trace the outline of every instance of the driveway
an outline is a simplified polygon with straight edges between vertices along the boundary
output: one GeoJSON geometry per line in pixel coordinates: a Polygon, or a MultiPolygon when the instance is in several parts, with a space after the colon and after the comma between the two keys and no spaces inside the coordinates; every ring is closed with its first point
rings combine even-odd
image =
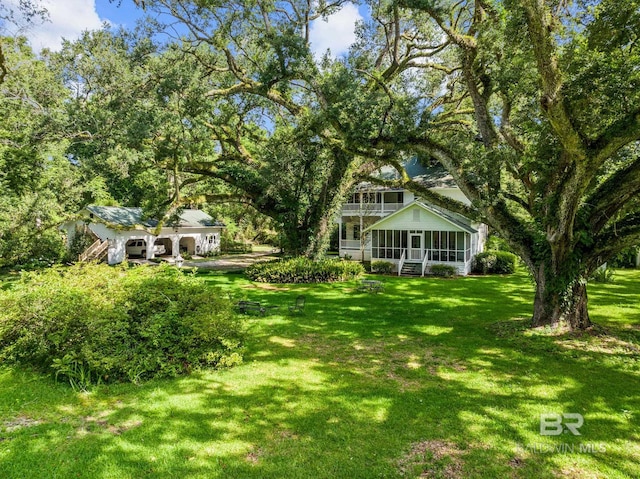
{"type": "Polygon", "coordinates": [[[267,252],[251,252],[253,253],[223,255],[213,259],[205,258],[195,258],[192,260],[184,260],[183,267],[195,267],[205,269],[223,270],[226,271],[241,270],[257,262],[278,259],[278,257],[275,253],[267,252]]]}

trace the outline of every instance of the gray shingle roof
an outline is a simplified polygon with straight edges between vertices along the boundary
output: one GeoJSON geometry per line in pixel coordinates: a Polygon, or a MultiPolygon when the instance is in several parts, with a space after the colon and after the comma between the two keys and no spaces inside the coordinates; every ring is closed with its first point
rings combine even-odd
{"type": "MultiPolygon", "coordinates": [[[[157,219],[144,217],[142,208],[136,207],[124,207],[102,206],[90,205],[86,209],[98,218],[106,223],[127,227],[141,226],[147,228],[154,228],[159,224],[157,219]]],[[[214,220],[207,214],[201,210],[191,209],[186,209],[181,211],[177,222],[169,222],[166,226],[193,227],[215,227],[213,226],[225,227],[224,223],[214,220]]]]}
{"type": "MultiPolygon", "coordinates": [[[[414,176],[411,179],[417,182],[428,188],[454,188],[457,186],[452,176],[440,165],[434,165],[436,166],[423,167],[421,168],[422,174],[414,176]]],[[[404,188],[391,188],[374,184],[369,182],[362,182],[355,186],[355,191],[402,191],[404,188]]],[[[381,178],[392,179],[394,178],[386,174],[381,174],[381,178]]]]}

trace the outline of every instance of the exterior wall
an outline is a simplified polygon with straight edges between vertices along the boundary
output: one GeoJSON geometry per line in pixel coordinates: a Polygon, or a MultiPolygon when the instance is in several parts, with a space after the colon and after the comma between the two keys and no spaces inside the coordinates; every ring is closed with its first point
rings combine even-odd
{"type": "Polygon", "coordinates": [[[472,248],[472,255],[476,256],[476,254],[484,251],[487,239],[488,239],[488,227],[486,224],[478,223],[471,226],[478,231],[478,235],[477,242],[475,251],[472,248]]]}
{"type": "Polygon", "coordinates": [[[409,208],[390,219],[380,226],[380,229],[397,230],[422,230],[441,231],[454,230],[458,231],[459,229],[455,227],[449,222],[425,210],[417,205],[415,207],[409,208]]]}
{"type": "Polygon", "coordinates": [[[162,239],[167,238],[172,240],[172,248],[174,257],[179,250],[180,239],[188,238],[192,239],[193,243],[183,240],[182,245],[188,244],[189,248],[194,251],[189,253],[198,255],[212,252],[219,251],[220,247],[221,227],[211,227],[209,228],[180,228],[176,231],[172,228],[163,228],[157,238],[162,239]]]}
{"type": "Polygon", "coordinates": [[[64,232],[66,240],[66,247],[70,249],[71,245],[75,238],[77,230],[82,228],[86,224],[82,221],[70,222],[63,223],[59,228],[60,231],[64,232]]]}
{"type": "MultiPolygon", "coordinates": [[[[360,229],[361,233],[367,235],[365,242],[364,261],[375,260],[379,258],[372,258],[372,243],[370,235],[362,232],[371,225],[394,213],[398,208],[386,210],[375,204],[365,204],[361,206],[354,204],[344,205],[341,216],[337,220],[340,230],[340,243],[339,252],[340,256],[349,255],[355,260],[361,260],[361,251],[360,240],[354,237],[354,225],[363,225],[360,229]],[[367,213],[367,208],[375,210],[367,213]]],[[[450,231],[461,232],[465,230],[443,218],[416,205],[410,207],[381,224],[379,229],[383,230],[412,231],[450,231]]],[[[489,230],[486,225],[479,223],[471,226],[479,232],[469,234],[470,247],[467,251],[470,255],[470,260],[462,262],[432,261],[427,262],[427,273],[429,265],[438,264],[447,264],[453,266],[458,270],[458,274],[465,275],[470,273],[473,257],[484,249],[489,230]]],[[[435,192],[459,201],[465,204],[471,204],[459,188],[433,188],[435,192]]],[[[415,195],[411,192],[404,190],[403,195],[403,207],[415,201],[415,195]]],[[[399,263],[399,259],[381,258],[379,260],[393,263],[396,273],[399,263]]],[[[423,238],[423,250],[425,246],[423,238]]],[[[385,191],[380,192],[384,195],[385,191]]]]}
{"type": "Polygon", "coordinates": [[[109,240],[108,259],[108,264],[117,264],[126,260],[126,245],[128,241],[136,239],[144,239],[147,245],[146,254],[146,259],[151,259],[155,257],[153,245],[157,239],[165,240],[161,243],[171,242],[171,255],[176,256],[180,250],[179,246],[181,238],[189,238],[193,240],[193,247],[195,254],[203,254],[213,251],[218,251],[220,246],[221,227],[201,228],[180,228],[176,231],[172,228],[163,228],[157,237],[143,230],[125,230],[121,231],[112,229],[102,223],[91,223],[89,227],[101,240],[109,240]]]}

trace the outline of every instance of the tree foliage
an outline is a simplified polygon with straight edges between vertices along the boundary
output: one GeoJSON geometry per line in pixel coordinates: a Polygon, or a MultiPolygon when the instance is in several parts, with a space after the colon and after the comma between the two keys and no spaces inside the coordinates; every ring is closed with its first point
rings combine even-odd
{"type": "Polygon", "coordinates": [[[0,86],[0,201],[0,266],[20,264],[25,264],[33,260],[47,263],[59,259],[63,252],[63,246],[56,228],[68,216],[69,212],[77,210],[82,202],[86,189],[92,185],[83,183],[80,173],[66,155],[67,148],[71,139],[64,130],[66,119],[64,104],[67,97],[66,90],[47,60],[36,58],[23,37],[2,39],[6,65],[10,72],[0,86]]]}
{"type": "MultiPolygon", "coordinates": [[[[181,50],[201,64],[210,88],[203,97],[224,105],[243,106],[241,116],[229,108],[230,130],[218,124],[216,134],[225,168],[210,168],[243,191],[258,191],[265,211],[270,200],[291,210],[282,194],[272,199],[262,185],[278,183],[260,165],[279,163],[263,155],[270,140],[289,134],[302,140],[293,156],[303,158],[313,141],[326,156],[316,155],[324,165],[328,156],[345,158],[349,167],[341,170],[342,177],[362,177],[382,164],[395,165],[402,177],[393,183],[371,178],[379,183],[407,186],[429,201],[487,222],[506,239],[532,272],[537,284],[533,324],[549,324],[566,318],[574,328],[589,326],[585,280],[598,265],[640,239],[636,197],[639,189],[637,143],[640,136],[637,35],[639,18],[637,2],[594,1],[493,0],[374,0],[367,2],[371,15],[359,28],[360,39],[347,58],[314,62],[309,51],[309,22],[339,9],[343,2],[311,4],[294,0],[277,2],[229,2],[219,5],[183,0],[144,1],[147,11],[170,15],[188,32],[181,41],[181,50]],[[472,203],[470,207],[442,197],[409,180],[398,160],[408,155],[435,158],[447,168],[472,203]]],[[[191,170],[204,175],[207,169],[191,170]]]]}

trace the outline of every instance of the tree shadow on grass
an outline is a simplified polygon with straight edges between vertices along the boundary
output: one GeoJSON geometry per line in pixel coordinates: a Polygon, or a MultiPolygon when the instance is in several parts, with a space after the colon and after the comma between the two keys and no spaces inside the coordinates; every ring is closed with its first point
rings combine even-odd
{"type": "MultiPolygon", "coordinates": [[[[522,287],[517,278],[450,281],[429,280],[406,282],[385,277],[386,292],[378,295],[357,293],[353,284],[292,286],[283,292],[254,287],[239,278],[219,280],[220,288],[245,288],[251,298],[280,305],[279,314],[248,318],[252,334],[244,365],[227,371],[197,373],[185,378],[134,385],[104,386],[86,398],[86,410],[69,410],[66,422],[43,422],[32,429],[5,435],[12,438],[0,444],[0,474],[4,477],[198,477],[317,478],[423,477],[637,477],[640,472],[637,465],[640,398],[637,359],[605,348],[573,351],[577,337],[530,332],[522,325],[531,305],[518,291],[522,287]],[[540,436],[539,416],[543,413],[581,413],[586,419],[580,435],[540,436]],[[300,292],[308,296],[304,315],[284,315],[284,307],[300,292]],[[606,445],[605,452],[579,452],[579,445],[606,445]],[[57,459],[43,459],[43,451],[55,451],[57,459]]],[[[50,402],[61,418],[71,399],[50,402]]]]}

